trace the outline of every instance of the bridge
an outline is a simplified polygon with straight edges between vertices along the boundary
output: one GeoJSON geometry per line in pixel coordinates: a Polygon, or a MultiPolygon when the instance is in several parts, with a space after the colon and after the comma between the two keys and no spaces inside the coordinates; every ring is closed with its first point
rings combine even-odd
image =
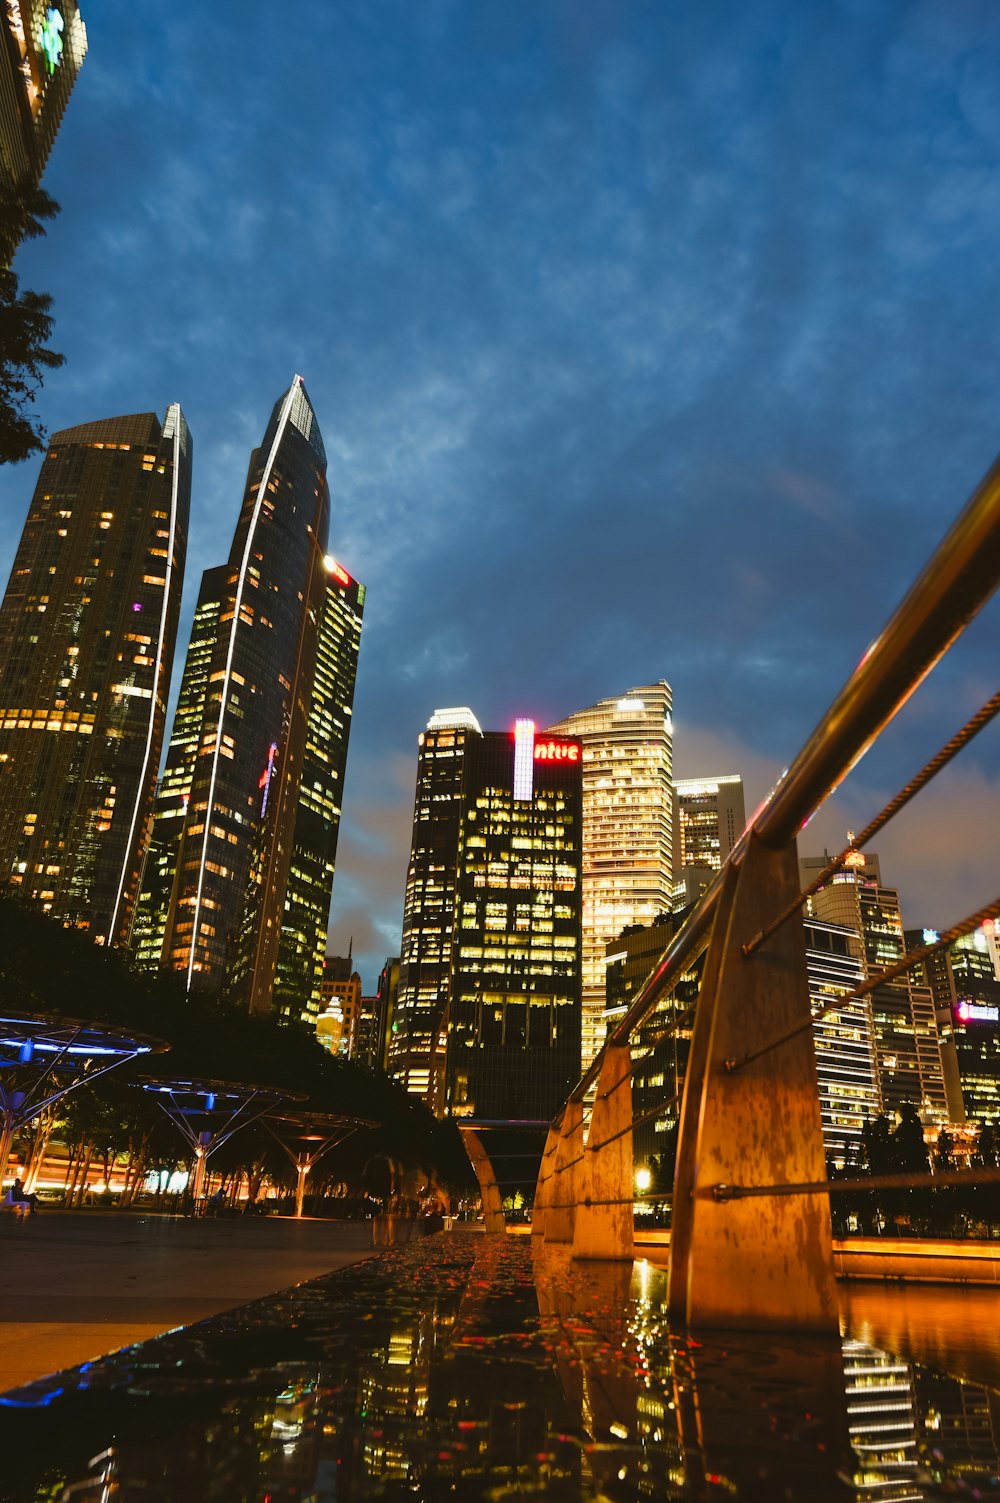
{"type": "MultiPolygon", "coordinates": [[[[837,1322],[829,1192],[874,1187],[874,1179],[827,1181],[813,1032],[819,1017],[888,983],[1000,914],[997,897],[929,943],[816,1010],[810,1000],[802,924],[791,922],[811,895],[894,818],[1000,711],[1000,690],[969,719],[802,892],[795,839],[978,615],[1000,581],[1000,460],[983,481],[747,830],[716,879],[681,927],[549,1128],[535,1195],[531,1235],[543,1244],[563,1244],[577,1261],[632,1261],[634,1245],[633,1129],[648,1118],[680,1111],[673,1198],[668,1304],[672,1321],[687,1328],[835,1330],[837,1322]],[[682,1095],[662,1098],[635,1116],[632,1086],[644,1060],[682,1029],[691,1035],[682,1095]],[[660,1003],[698,961],[703,965],[696,1005],[678,1009],[650,1043],[644,1037],[660,1003]]],[[[471,1129],[465,1133],[490,1230],[504,1229],[500,1189],[482,1138],[471,1129]]],[[[1000,1170],[962,1173],[962,1183],[997,1181],[1000,1170]]],[[[926,1176],[899,1176],[878,1183],[900,1187],[927,1183],[926,1176]]]]}

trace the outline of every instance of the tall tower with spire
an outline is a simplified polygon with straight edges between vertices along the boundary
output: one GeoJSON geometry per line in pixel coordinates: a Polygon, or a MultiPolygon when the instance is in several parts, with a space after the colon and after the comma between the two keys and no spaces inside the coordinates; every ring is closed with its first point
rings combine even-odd
{"type": "Polygon", "coordinates": [[[184,973],[189,988],[222,990],[252,1012],[277,1010],[296,1017],[316,1015],[365,589],[326,552],[330,507],[323,437],[301,378],[297,377],[275,405],[260,446],[252,452],[242,505],[227,565],[205,572],[159,799],[133,947],[141,958],[184,973]]]}

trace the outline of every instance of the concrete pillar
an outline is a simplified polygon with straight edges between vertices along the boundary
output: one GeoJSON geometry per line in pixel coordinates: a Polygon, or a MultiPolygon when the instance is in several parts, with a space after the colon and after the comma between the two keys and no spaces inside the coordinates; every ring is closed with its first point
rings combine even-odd
{"type": "Polygon", "coordinates": [[[570,1100],[564,1111],[561,1131],[557,1145],[544,1233],[546,1244],[573,1242],[576,1211],[584,1182],[583,1171],[584,1146],[582,1101],[570,1100]]]}
{"type": "Polygon", "coordinates": [[[795,845],[773,852],[751,835],[743,861],[721,895],[697,1009],[681,1119],[673,1215],[670,1279],[670,1313],[690,1328],[790,1329],[830,1332],[838,1328],[828,1195],[824,1194],[723,1198],[718,1187],[747,1187],[823,1181],[826,1174],[812,1028],[740,1069],[729,1073],[725,1065],[811,1020],[803,928],[794,916],[748,958],[742,949],[799,891],[795,845]]]}
{"type": "Polygon", "coordinates": [[[504,1234],[506,1227],[500,1192],[491,1163],[478,1135],[474,1130],[459,1123],[464,1144],[479,1184],[482,1201],[486,1232],[504,1234]]]}
{"type": "Polygon", "coordinates": [[[532,1208],[531,1233],[532,1237],[545,1235],[548,1208],[554,1197],[552,1192],[554,1180],[556,1152],[562,1129],[563,1114],[560,1114],[554,1121],[548,1132],[537,1179],[532,1208]]]}
{"type": "Polygon", "coordinates": [[[634,1255],[631,1051],[628,1045],[607,1048],[601,1070],[582,1167],[584,1176],[582,1197],[578,1191],[573,1240],[573,1258],[632,1260],[634,1255]]]}

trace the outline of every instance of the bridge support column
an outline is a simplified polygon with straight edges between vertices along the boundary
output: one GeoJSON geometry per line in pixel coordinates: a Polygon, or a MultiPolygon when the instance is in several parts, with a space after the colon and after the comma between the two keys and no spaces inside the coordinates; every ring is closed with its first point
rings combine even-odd
{"type": "Polygon", "coordinates": [[[506,1227],[501,1195],[492,1165],[479,1136],[474,1130],[459,1124],[465,1147],[479,1184],[487,1233],[506,1233],[506,1227]]]}
{"type": "Polygon", "coordinates": [[[789,1042],[732,1073],[725,1067],[811,1019],[802,924],[792,918],[748,958],[742,949],[799,891],[795,844],[773,852],[751,834],[743,862],[728,875],[717,909],[700,991],[682,1105],[673,1211],[669,1296],[671,1316],[692,1328],[836,1330],[837,1316],[828,1196],[824,1194],[727,1198],[726,1189],[822,1181],[826,1175],[813,1038],[809,1027],[789,1042]]]}
{"type": "Polygon", "coordinates": [[[550,1196],[545,1225],[545,1240],[547,1244],[573,1242],[575,1221],[582,1186],[584,1182],[583,1105],[581,1101],[571,1100],[564,1109],[560,1135],[555,1149],[553,1177],[550,1184],[550,1196]]]}
{"type": "Polygon", "coordinates": [[[549,1208],[554,1198],[553,1191],[556,1152],[560,1136],[563,1118],[560,1114],[549,1128],[540,1166],[533,1199],[531,1227],[531,1237],[545,1237],[549,1208]]]}
{"type": "Polygon", "coordinates": [[[583,1181],[575,1196],[577,1204],[573,1234],[573,1258],[582,1259],[632,1260],[634,1254],[631,1053],[629,1045],[608,1047],[601,1069],[582,1167],[583,1181]]]}

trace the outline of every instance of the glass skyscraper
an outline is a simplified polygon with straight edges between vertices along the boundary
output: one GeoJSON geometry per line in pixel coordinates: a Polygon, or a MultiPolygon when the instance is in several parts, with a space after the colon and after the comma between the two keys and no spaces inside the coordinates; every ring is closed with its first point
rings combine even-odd
{"type": "Polygon", "coordinates": [[[365,590],[326,552],[329,515],[325,452],[317,419],[298,376],[276,404],[261,444],[251,457],[244,498],[228,562],[203,576],[170,748],[159,794],[133,947],[141,960],[183,972],[190,987],[221,991],[252,1011],[278,1010],[292,1017],[316,1016],[365,590]]]}
{"type": "Polygon", "coordinates": [[[647,925],[671,907],[672,848],[672,690],[664,680],[632,689],[572,714],[550,727],[550,734],[580,738],[583,750],[583,886],[582,1065],[586,1068],[602,1046],[605,1035],[605,961],[607,944],[631,924],[647,925]]]}
{"type": "Polygon", "coordinates": [[[191,441],[180,407],[172,405],[162,425],[152,412],[97,421],[55,433],[46,454],[0,612],[0,875],[22,898],[106,944],[121,943],[130,926],[162,743],[185,560],[191,483],[191,441]]]}
{"type": "Polygon", "coordinates": [[[389,1071],[440,1114],[495,1120],[547,1121],[558,1111],[578,1076],[580,1051],[582,756],[579,740],[536,733],[532,721],[519,721],[514,733],[482,732],[470,710],[437,711],[421,739],[410,864],[408,872],[398,1001],[393,1014],[388,1051],[389,1071]]]}

